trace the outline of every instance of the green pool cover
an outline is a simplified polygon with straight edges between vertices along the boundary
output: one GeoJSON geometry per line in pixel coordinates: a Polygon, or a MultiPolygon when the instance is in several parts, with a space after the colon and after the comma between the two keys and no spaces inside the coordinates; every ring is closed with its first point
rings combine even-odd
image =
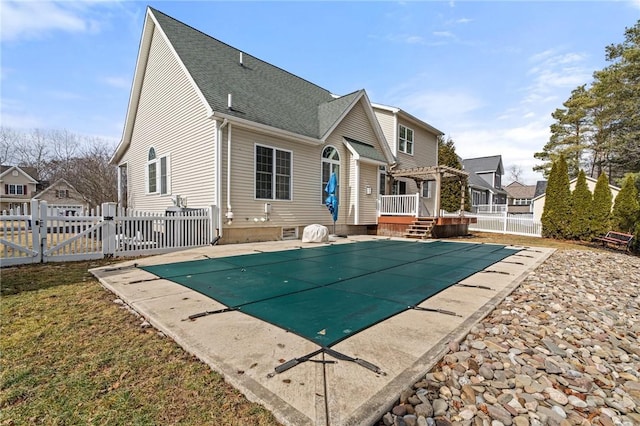
{"type": "Polygon", "coordinates": [[[517,252],[502,245],[493,245],[447,242],[413,242],[393,240],[374,240],[359,243],[324,245],[320,247],[244,255],[143,267],[144,270],[197,291],[227,306],[278,326],[327,348],[377,323],[419,304],[430,297],[465,278],[517,252]]]}

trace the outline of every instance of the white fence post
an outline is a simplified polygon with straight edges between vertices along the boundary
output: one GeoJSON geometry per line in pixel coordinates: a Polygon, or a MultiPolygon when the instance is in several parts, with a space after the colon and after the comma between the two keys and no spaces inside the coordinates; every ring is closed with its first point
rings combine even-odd
{"type": "Polygon", "coordinates": [[[219,224],[218,223],[218,207],[215,205],[210,205],[209,213],[210,231],[210,235],[209,242],[213,242],[218,235],[219,224]]]}
{"type": "Polygon", "coordinates": [[[508,224],[508,214],[506,210],[502,214],[504,222],[503,228],[503,232],[505,233],[507,232],[508,224]]]}
{"type": "Polygon", "coordinates": [[[116,253],[116,225],[115,220],[117,207],[116,203],[104,203],[101,205],[102,219],[105,223],[102,228],[102,252],[104,256],[112,257],[116,253]]]}
{"type": "MultiPolygon", "coordinates": [[[[33,251],[37,253],[37,259],[34,259],[35,262],[42,262],[42,256],[43,256],[40,237],[40,230],[41,230],[39,210],[39,200],[31,200],[30,211],[31,218],[30,223],[32,238],[31,242],[33,251]]],[[[45,236],[46,239],[46,233],[45,236]]]]}
{"type": "Polygon", "coordinates": [[[38,249],[40,260],[40,262],[45,262],[45,256],[47,248],[48,218],[48,207],[46,201],[41,201],[38,206],[39,222],[39,231],[38,229],[39,236],[38,245],[39,243],[38,249]]]}

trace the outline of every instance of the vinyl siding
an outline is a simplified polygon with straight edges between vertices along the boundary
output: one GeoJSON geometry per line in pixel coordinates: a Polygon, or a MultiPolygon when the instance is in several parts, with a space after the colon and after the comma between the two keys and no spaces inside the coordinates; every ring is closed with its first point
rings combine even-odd
{"type": "Polygon", "coordinates": [[[395,127],[395,116],[392,112],[384,110],[373,108],[377,119],[383,132],[387,142],[393,154],[393,155],[397,155],[397,145],[395,127]]]}
{"type": "MultiPolygon", "coordinates": [[[[258,133],[252,130],[231,125],[232,142],[231,155],[231,203],[234,219],[231,228],[256,227],[254,219],[264,217],[264,203],[271,203],[271,214],[268,222],[260,222],[259,226],[269,227],[278,226],[304,226],[315,223],[327,226],[332,225],[332,219],[323,202],[324,198],[321,179],[321,157],[324,147],[331,145],[338,150],[341,162],[339,181],[339,224],[353,224],[355,207],[353,203],[357,189],[361,193],[360,224],[375,224],[377,219],[376,212],[377,204],[375,194],[377,174],[377,166],[361,162],[361,175],[360,188],[355,188],[354,162],[352,156],[343,143],[344,136],[375,145],[380,150],[373,131],[362,106],[358,104],[337,127],[323,146],[313,146],[303,143],[281,139],[258,133]],[[292,200],[264,200],[255,198],[255,144],[257,144],[292,152],[292,200]],[[372,196],[366,196],[364,188],[368,183],[372,188],[372,196]]],[[[223,135],[222,163],[223,189],[223,211],[226,211],[227,183],[227,129],[223,135]]]]}
{"type": "Polygon", "coordinates": [[[180,65],[156,27],[154,32],[143,82],[130,147],[120,163],[128,164],[129,206],[137,210],[162,211],[172,205],[171,197],[177,194],[188,199],[188,207],[206,207],[215,203],[215,122],[207,118],[207,111],[180,65]],[[146,170],[149,147],[155,147],[156,159],[169,154],[170,166],[170,195],[146,194],[146,170]]]}
{"type": "MultiPolygon", "coordinates": [[[[271,203],[270,220],[259,226],[302,226],[315,223],[326,225],[332,224],[332,219],[321,198],[321,154],[324,146],[312,146],[302,143],[280,139],[237,127],[231,124],[232,139],[231,158],[231,204],[234,217],[232,228],[255,227],[254,218],[264,217],[264,203],[271,203]],[[256,144],[292,152],[291,193],[291,200],[267,200],[255,198],[255,148],[256,144]]],[[[223,211],[227,211],[227,149],[226,145],[227,129],[224,133],[222,171],[223,179],[223,211]]],[[[342,160],[346,155],[344,146],[335,144],[342,160]]],[[[344,212],[342,204],[339,210],[339,221],[344,221],[344,212]]],[[[344,186],[343,175],[339,178],[341,193],[344,186]]],[[[341,166],[341,174],[344,175],[344,161],[341,166]]],[[[339,199],[342,203],[342,192],[339,199]]]]}
{"type": "MultiPolygon", "coordinates": [[[[355,188],[356,181],[355,174],[355,164],[351,159],[351,153],[347,150],[349,160],[349,176],[347,176],[348,189],[347,196],[348,205],[341,206],[341,209],[348,208],[348,224],[355,224],[355,210],[356,190],[360,195],[359,224],[375,224],[377,220],[377,214],[371,215],[371,211],[377,212],[377,199],[374,192],[377,187],[377,166],[360,161],[360,183],[359,188],[355,188]],[[366,196],[364,188],[368,183],[372,188],[372,196],[366,196]]],[[[335,146],[339,145],[344,146],[343,137],[348,137],[372,145],[380,152],[384,152],[371,125],[361,101],[356,105],[352,109],[336,128],[327,140],[335,146]]]]}
{"type": "Polygon", "coordinates": [[[397,125],[404,125],[414,131],[414,151],[413,155],[409,155],[402,152],[397,152],[398,169],[406,169],[418,167],[425,167],[437,165],[437,139],[435,135],[416,125],[407,121],[400,119],[397,125]]]}

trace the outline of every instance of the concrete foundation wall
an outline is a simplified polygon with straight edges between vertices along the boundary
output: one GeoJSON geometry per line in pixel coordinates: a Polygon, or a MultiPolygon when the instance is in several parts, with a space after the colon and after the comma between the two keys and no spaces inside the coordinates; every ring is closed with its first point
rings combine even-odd
{"type": "MultiPolygon", "coordinates": [[[[218,244],[232,244],[256,242],[277,241],[282,240],[282,226],[276,226],[270,227],[260,226],[259,227],[233,228],[224,229],[222,238],[218,244]]],[[[335,234],[340,235],[365,235],[375,233],[370,230],[371,226],[362,225],[358,226],[354,225],[344,225],[336,224],[335,230],[335,234]]],[[[298,239],[301,239],[304,230],[304,226],[297,226],[297,231],[298,239]]],[[[330,235],[334,234],[333,225],[327,226],[330,235]]]]}

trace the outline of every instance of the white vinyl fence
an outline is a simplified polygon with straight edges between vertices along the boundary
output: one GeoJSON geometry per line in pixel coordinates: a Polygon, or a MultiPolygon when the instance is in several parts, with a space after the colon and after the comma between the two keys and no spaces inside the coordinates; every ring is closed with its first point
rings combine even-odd
{"type": "Polygon", "coordinates": [[[32,201],[30,206],[26,204],[21,208],[0,213],[0,267],[22,264],[58,261],[83,260],[117,256],[130,256],[163,253],[182,249],[207,245],[214,240],[217,226],[214,206],[204,209],[179,209],[162,213],[138,212],[120,209],[113,203],[105,203],[98,209],[69,216],[52,216],[45,201],[32,201]]]}
{"type": "MultiPolygon", "coordinates": [[[[509,214],[506,212],[482,215],[478,214],[464,213],[465,217],[472,217],[477,219],[477,223],[469,225],[469,230],[474,231],[499,233],[538,237],[542,237],[542,222],[533,220],[533,215],[517,214],[509,214]]],[[[443,212],[443,216],[458,216],[460,213],[449,213],[443,212]]]]}

